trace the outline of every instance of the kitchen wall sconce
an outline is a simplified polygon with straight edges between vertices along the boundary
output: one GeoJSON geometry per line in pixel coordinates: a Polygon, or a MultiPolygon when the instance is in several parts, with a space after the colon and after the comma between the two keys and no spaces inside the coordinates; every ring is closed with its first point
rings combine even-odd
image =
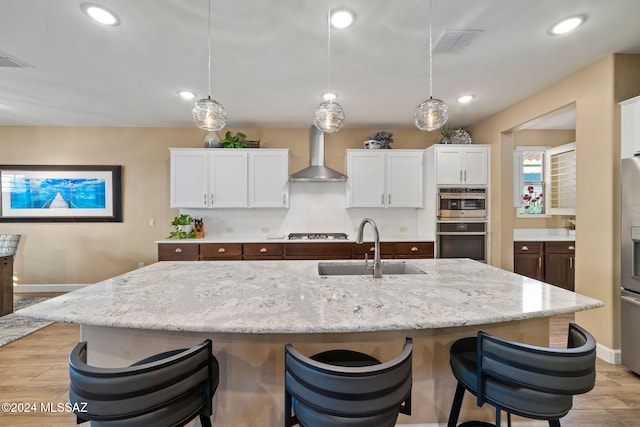
{"type": "Polygon", "coordinates": [[[218,102],[211,99],[211,83],[212,79],[211,74],[211,0],[209,0],[208,5],[208,90],[209,96],[205,99],[201,99],[197,101],[192,111],[192,116],[194,121],[199,128],[209,131],[218,131],[225,127],[227,120],[227,113],[223,106],[218,102]]]}
{"type": "MultiPolygon", "coordinates": [[[[318,106],[314,112],[314,125],[320,130],[326,133],[334,133],[340,130],[344,124],[345,118],[344,111],[340,105],[334,101],[336,97],[334,92],[328,90],[322,97],[326,100],[318,106]],[[333,98],[326,98],[327,94],[333,94],[333,98]]],[[[327,88],[331,88],[331,10],[329,5],[327,16],[327,57],[327,88]]]]}
{"type": "Polygon", "coordinates": [[[429,3],[429,88],[430,98],[418,105],[414,113],[414,123],[420,130],[427,131],[432,131],[441,128],[446,122],[448,118],[448,107],[443,101],[432,97],[432,51],[433,47],[432,40],[432,0],[429,3]]]}

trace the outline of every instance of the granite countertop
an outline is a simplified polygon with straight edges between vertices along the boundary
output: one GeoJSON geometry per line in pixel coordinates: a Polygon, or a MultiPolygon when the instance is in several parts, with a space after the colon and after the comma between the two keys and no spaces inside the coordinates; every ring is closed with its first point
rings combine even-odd
{"type": "Polygon", "coordinates": [[[401,275],[387,275],[381,279],[359,276],[318,276],[318,261],[231,261],[159,262],[17,311],[18,315],[53,321],[99,326],[156,330],[226,333],[327,333],[406,330],[454,327],[542,317],[590,309],[602,306],[600,301],[478,262],[467,259],[432,259],[409,261],[427,274],[401,275]]]}
{"type": "Polygon", "coordinates": [[[575,241],[575,232],[573,235],[569,235],[567,230],[563,228],[537,228],[533,229],[513,229],[513,241],[575,241]]]}
{"type": "MultiPolygon", "coordinates": [[[[329,243],[342,242],[355,243],[356,233],[352,235],[348,233],[348,238],[344,240],[338,239],[334,240],[328,239],[288,239],[284,236],[280,235],[274,236],[206,236],[203,238],[177,239],[165,239],[155,241],[156,244],[180,244],[191,243],[195,244],[204,243],[305,243],[309,242],[320,243],[329,243]]],[[[390,234],[381,236],[381,242],[433,242],[434,240],[425,236],[409,234],[390,234]]],[[[365,234],[365,241],[373,241],[373,238],[365,234]]]]}

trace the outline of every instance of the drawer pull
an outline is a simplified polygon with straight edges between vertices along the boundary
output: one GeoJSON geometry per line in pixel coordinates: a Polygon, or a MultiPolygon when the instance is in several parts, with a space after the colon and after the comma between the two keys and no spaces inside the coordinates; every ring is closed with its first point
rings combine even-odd
{"type": "Polygon", "coordinates": [[[183,249],[182,251],[182,248],[176,248],[174,252],[177,253],[182,253],[183,249]]]}
{"type": "Polygon", "coordinates": [[[570,250],[575,250],[575,246],[572,245],[567,248],[570,250]]]}
{"type": "Polygon", "coordinates": [[[523,247],[522,245],[521,250],[526,251],[530,250],[529,249],[526,245],[524,246],[523,247]]]}
{"type": "Polygon", "coordinates": [[[267,253],[267,248],[264,247],[260,249],[260,253],[267,253]]]}
{"type": "Polygon", "coordinates": [[[219,248],[218,251],[218,253],[225,253],[226,251],[226,249],[224,248],[219,248]]]}
{"type": "Polygon", "coordinates": [[[418,252],[418,248],[414,246],[414,247],[411,248],[411,252],[418,252]]]}
{"type": "Polygon", "coordinates": [[[371,252],[375,252],[375,247],[372,247],[368,250],[371,252]]]}

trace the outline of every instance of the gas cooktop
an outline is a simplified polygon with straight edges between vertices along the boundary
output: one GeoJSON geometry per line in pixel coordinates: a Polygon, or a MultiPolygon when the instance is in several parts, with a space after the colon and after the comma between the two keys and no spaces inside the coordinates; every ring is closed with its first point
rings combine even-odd
{"type": "Polygon", "coordinates": [[[344,233],[291,233],[286,237],[290,240],[345,240],[349,237],[344,233]]]}

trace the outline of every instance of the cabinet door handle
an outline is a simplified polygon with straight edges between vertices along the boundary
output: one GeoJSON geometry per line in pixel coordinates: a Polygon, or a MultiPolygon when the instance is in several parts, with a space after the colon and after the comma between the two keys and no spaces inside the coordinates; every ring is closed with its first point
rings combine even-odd
{"type": "Polygon", "coordinates": [[[526,251],[527,251],[530,249],[525,245],[521,247],[521,250],[526,251]]]}
{"type": "Polygon", "coordinates": [[[538,270],[541,270],[542,268],[542,258],[540,255],[538,258],[538,270]]]}
{"type": "Polygon", "coordinates": [[[572,245],[567,248],[570,250],[575,250],[575,246],[572,245]]]}
{"type": "Polygon", "coordinates": [[[176,248],[174,252],[177,253],[182,253],[182,248],[176,248]]]}
{"type": "Polygon", "coordinates": [[[260,249],[260,253],[267,253],[267,248],[264,247],[260,249]]]}
{"type": "Polygon", "coordinates": [[[208,205],[207,204],[207,197],[206,193],[202,196],[204,196],[204,206],[208,205]]]}
{"type": "Polygon", "coordinates": [[[226,251],[226,249],[224,248],[219,248],[218,251],[218,253],[225,253],[226,251]]]}
{"type": "Polygon", "coordinates": [[[573,269],[573,257],[569,257],[570,265],[570,269],[573,269]]]}
{"type": "Polygon", "coordinates": [[[411,252],[418,252],[418,248],[414,246],[413,248],[412,246],[411,250],[410,248],[411,252]]]}
{"type": "Polygon", "coordinates": [[[214,199],[215,201],[214,196],[214,195],[215,194],[211,193],[211,202],[212,206],[214,203],[214,199]]]}
{"type": "Polygon", "coordinates": [[[286,206],[286,194],[283,194],[283,206],[286,206]]]}
{"type": "Polygon", "coordinates": [[[459,171],[460,175],[460,180],[462,183],[462,178],[463,174],[462,176],[462,170],[459,171]]]}
{"type": "Polygon", "coordinates": [[[464,182],[468,181],[467,180],[467,172],[465,169],[464,174],[464,182]]]}
{"type": "Polygon", "coordinates": [[[388,197],[388,204],[391,205],[391,194],[389,194],[388,197]]]}
{"type": "Polygon", "coordinates": [[[384,194],[382,194],[381,197],[381,204],[384,205],[384,194]]]}

